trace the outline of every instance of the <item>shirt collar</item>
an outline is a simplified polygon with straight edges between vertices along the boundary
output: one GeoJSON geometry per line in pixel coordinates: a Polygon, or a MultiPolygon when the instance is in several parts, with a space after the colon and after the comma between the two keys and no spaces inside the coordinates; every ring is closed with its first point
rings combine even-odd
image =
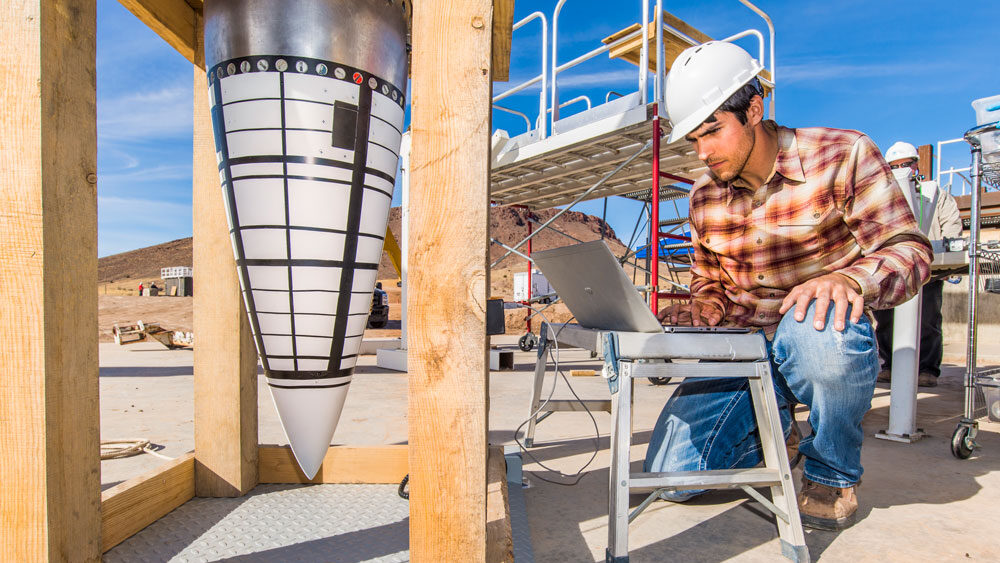
{"type": "MultiPolygon", "coordinates": [[[[794,182],[805,182],[804,172],[798,153],[795,131],[796,130],[778,125],[772,120],[764,120],[763,125],[776,131],[778,146],[775,163],[765,183],[769,183],[773,178],[775,174],[779,174],[783,177],[794,182]]],[[[753,191],[754,188],[749,186],[738,177],[728,183],[731,202],[734,188],[741,188],[753,191]]]]}
{"type": "Polygon", "coordinates": [[[778,142],[778,150],[776,161],[775,171],[787,179],[794,182],[805,182],[804,172],[798,151],[795,130],[790,128],[779,126],[772,121],[768,120],[765,125],[777,128],[778,142]]]}

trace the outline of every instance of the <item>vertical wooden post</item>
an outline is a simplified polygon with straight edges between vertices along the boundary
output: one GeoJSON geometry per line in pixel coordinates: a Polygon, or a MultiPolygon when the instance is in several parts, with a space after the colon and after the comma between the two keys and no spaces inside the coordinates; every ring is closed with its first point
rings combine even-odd
{"type": "Polygon", "coordinates": [[[193,212],[194,330],[197,340],[194,355],[195,495],[208,497],[241,496],[257,485],[258,473],[257,357],[241,295],[220,186],[208,97],[207,79],[204,67],[204,27],[201,14],[196,14],[196,40],[194,73],[193,212]]]}
{"type": "Polygon", "coordinates": [[[934,174],[935,170],[934,163],[934,146],[929,144],[918,147],[918,161],[919,173],[924,176],[926,180],[934,179],[934,174]]]}
{"type": "Polygon", "coordinates": [[[99,561],[101,550],[98,376],[96,283],[97,277],[95,6],[93,0],[22,0],[4,2],[0,10],[0,73],[5,88],[0,120],[0,278],[0,366],[0,484],[0,554],[8,561],[99,561]]]}
{"type": "Polygon", "coordinates": [[[424,0],[414,4],[412,66],[412,137],[409,260],[409,370],[410,555],[413,562],[463,561],[471,563],[485,561],[488,368],[484,310],[488,287],[489,138],[491,131],[491,54],[492,0],[424,0]]]}

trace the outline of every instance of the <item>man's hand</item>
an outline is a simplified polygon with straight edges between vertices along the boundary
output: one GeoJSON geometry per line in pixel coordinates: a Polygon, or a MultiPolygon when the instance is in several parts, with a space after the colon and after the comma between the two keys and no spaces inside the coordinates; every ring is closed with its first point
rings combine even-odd
{"type": "Polygon", "coordinates": [[[851,306],[851,323],[857,323],[863,314],[864,302],[858,283],[846,276],[838,273],[832,273],[809,280],[793,288],[784,299],[779,311],[782,315],[794,306],[795,310],[794,319],[799,322],[804,321],[810,301],[816,300],[815,314],[813,322],[815,330],[823,330],[831,300],[835,307],[833,319],[834,330],[842,331],[846,328],[845,320],[847,309],[851,306]]]}
{"type": "Polygon", "coordinates": [[[661,322],[674,325],[695,326],[716,326],[723,320],[723,313],[716,305],[697,301],[689,303],[674,304],[660,311],[657,317],[661,322]]]}

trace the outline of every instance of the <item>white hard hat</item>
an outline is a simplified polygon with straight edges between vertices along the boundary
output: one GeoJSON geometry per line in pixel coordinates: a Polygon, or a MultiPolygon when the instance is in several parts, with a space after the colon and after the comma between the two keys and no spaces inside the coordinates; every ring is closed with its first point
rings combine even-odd
{"type": "Polygon", "coordinates": [[[675,60],[666,78],[665,108],[672,127],[667,143],[671,143],[681,138],[697,128],[721,106],[730,96],[758,75],[763,69],[762,65],[739,46],[724,41],[711,41],[685,49],[675,60]]]}
{"type": "Polygon", "coordinates": [[[889,148],[884,155],[887,162],[892,162],[897,160],[910,158],[919,159],[917,150],[913,145],[902,141],[898,141],[889,148]]]}

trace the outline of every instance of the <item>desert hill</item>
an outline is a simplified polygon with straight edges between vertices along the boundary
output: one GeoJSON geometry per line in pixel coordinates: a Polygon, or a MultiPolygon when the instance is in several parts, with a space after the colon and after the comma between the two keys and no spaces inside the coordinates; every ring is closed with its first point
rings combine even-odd
{"type": "MultiPolygon", "coordinates": [[[[146,284],[159,279],[160,268],[178,266],[192,266],[192,239],[189,237],[105,257],[98,259],[98,284],[104,287],[104,293],[135,293],[140,281],[146,284]]],[[[532,212],[522,209],[500,207],[490,209],[490,236],[509,245],[515,244],[528,235],[528,214],[532,213],[536,221],[543,223],[552,217],[558,210],[547,210],[532,212]]],[[[578,212],[568,211],[553,223],[559,230],[579,240],[588,241],[600,238],[602,229],[612,251],[619,255],[624,253],[625,247],[611,228],[602,222],[600,218],[578,212]]],[[[574,244],[574,240],[547,229],[533,240],[533,250],[542,250],[574,244]]],[[[389,226],[395,237],[401,241],[400,219],[402,210],[397,207],[390,210],[389,226]]],[[[520,271],[526,269],[525,260],[512,255],[499,265],[498,269],[520,271]]],[[[390,279],[397,276],[387,256],[383,255],[379,270],[379,279],[390,279]]],[[[505,252],[500,246],[493,244],[490,249],[490,260],[498,259],[505,252]]]]}

